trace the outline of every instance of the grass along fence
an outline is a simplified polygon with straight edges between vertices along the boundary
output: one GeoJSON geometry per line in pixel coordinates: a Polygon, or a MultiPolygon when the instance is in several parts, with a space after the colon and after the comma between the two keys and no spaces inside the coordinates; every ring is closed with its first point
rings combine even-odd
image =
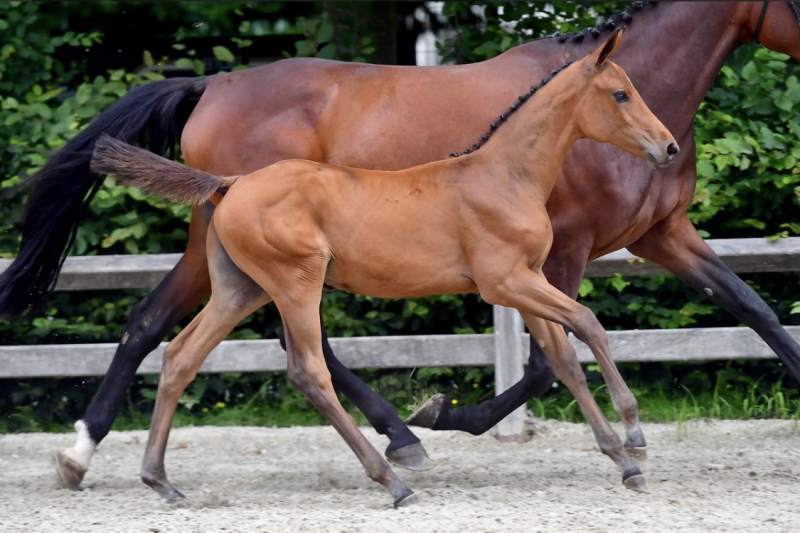
{"type": "MultiPolygon", "coordinates": [[[[344,338],[331,339],[331,345],[344,364],[351,368],[400,368],[434,366],[495,366],[496,394],[501,393],[522,377],[529,342],[517,311],[494,306],[495,333],[491,335],[439,335],[344,338]]],[[[707,328],[699,329],[610,331],[609,338],[614,359],[618,362],[645,362],[775,358],[773,352],[752,330],[745,328],[707,328]]],[[[66,260],[56,290],[130,289],[153,287],[175,266],[181,254],[70,257],[66,260]]],[[[0,378],[17,378],[103,375],[108,368],[117,344],[97,344],[0,346],[0,378]]],[[[800,271],[800,236],[771,242],[766,239],[723,239],[706,241],[736,273],[800,271]]],[[[206,373],[286,370],[286,358],[277,340],[225,341],[209,356],[201,370],[206,373]]],[[[664,269],[621,250],[589,263],[586,277],[608,277],[619,273],[626,276],[664,274],[664,269]]],[[[499,435],[517,435],[523,430],[524,408],[520,408],[497,426],[499,435]]],[[[165,342],[160,347],[146,358],[138,373],[159,373],[165,342]]],[[[581,363],[595,362],[591,352],[583,343],[571,337],[581,363]]],[[[785,328],[800,343],[800,325],[785,328]]],[[[0,260],[0,271],[5,270],[11,260],[0,260]]]]}

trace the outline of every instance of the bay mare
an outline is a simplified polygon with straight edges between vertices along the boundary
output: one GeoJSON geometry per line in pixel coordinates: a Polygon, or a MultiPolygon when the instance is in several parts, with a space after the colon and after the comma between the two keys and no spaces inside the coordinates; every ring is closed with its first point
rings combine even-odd
{"type": "MultiPolygon", "coordinates": [[[[54,155],[32,181],[18,258],[0,277],[0,315],[13,316],[46,299],[89,200],[104,181],[89,170],[90,152],[103,132],[161,153],[179,141],[186,161],[192,167],[229,175],[245,174],[283,159],[300,158],[364,168],[396,170],[443,158],[472,146],[515,96],[564,62],[585,56],[610,29],[603,25],[577,34],[529,42],[488,61],[472,65],[433,67],[389,67],[296,59],[213,77],[153,82],[133,90],[54,155]]],[[[800,377],[800,348],[780,326],[774,313],[754,291],[727,268],[699,236],[685,215],[695,187],[694,150],[683,150],[673,166],[656,172],[618,149],[581,140],[572,147],[547,206],[556,237],[543,271],[551,283],[574,299],[587,261],[624,247],[659,264],[752,327],[771,346],[794,378],[800,377]],[[593,195],[575,195],[592,183],[593,195]]],[[[757,26],[759,44],[800,60],[800,37],[793,14],[785,2],[661,2],[643,7],[632,5],[614,24],[629,26],[616,60],[627,71],[656,115],[662,118],[684,148],[693,146],[693,116],[726,58],[735,48],[754,40],[757,26]]],[[[194,208],[187,249],[179,263],[160,285],[134,308],[107,375],[83,418],[77,422],[77,444],[59,453],[59,473],[68,487],[78,488],[96,447],[110,429],[140,362],[180,320],[206,298],[211,288],[204,241],[213,206],[208,203],[194,208]]],[[[323,348],[336,387],[350,397],[377,430],[392,439],[386,453],[398,463],[416,467],[425,463],[424,450],[390,405],[367,388],[340,364],[324,339],[323,348]]],[[[481,405],[450,412],[447,402],[436,415],[434,429],[459,429],[479,434],[529,398],[549,389],[553,376],[535,342],[531,342],[531,358],[524,379],[504,394],[481,405]]],[[[549,330],[542,337],[546,350],[556,349],[549,330]]]]}
{"type": "MultiPolygon", "coordinates": [[[[570,329],[593,350],[625,429],[629,446],[645,446],[635,400],[613,363],[605,333],[593,313],[549,284],[541,271],[554,237],[545,206],[569,147],[580,138],[612,143],[658,168],[668,166],[680,152],[672,136],[643,102],[623,70],[609,60],[621,41],[622,30],[618,28],[598,50],[530,88],[482,149],[460,157],[393,172],[357,169],[291,159],[241,177],[223,178],[182,166],[104,135],[97,143],[91,167],[156,195],[203,203],[220,189],[229,189],[212,216],[207,242],[212,288],[211,301],[167,347],[141,477],[169,502],[182,496],[166,478],[164,458],[170,427],[180,397],[210,353],[242,319],[272,300],[277,304],[285,330],[289,378],[338,431],[362,463],[368,476],[392,493],[395,506],[411,503],[413,495],[365,438],[339,402],[324,361],[319,310],[324,286],[387,299],[478,291],[486,302],[517,308],[533,333],[539,321],[552,321],[570,329]]],[[[600,450],[620,467],[626,487],[644,491],[644,479],[592,397],[575,354],[559,350],[546,354],[558,378],[569,387],[592,428],[600,450]]],[[[569,344],[564,329],[554,328],[558,345],[569,344]]]]}

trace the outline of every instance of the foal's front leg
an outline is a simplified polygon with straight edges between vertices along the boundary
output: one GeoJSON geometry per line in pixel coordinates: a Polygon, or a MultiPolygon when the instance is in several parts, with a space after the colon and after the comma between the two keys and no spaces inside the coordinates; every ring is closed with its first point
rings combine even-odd
{"type": "MultiPolygon", "coordinates": [[[[574,301],[550,285],[542,273],[532,271],[524,264],[512,270],[500,283],[487,283],[484,288],[476,276],[476,281],[485,300],[492,303],[518,308],[530,330],[536,331],[536,318],[547,320],[571,329],[579,339],[589,345],[601,367],[610,389],[617,389],[615,402],[623,412],[636,412],[635,400],[621,378],[608,380],[619,375],[611,358],[606,334],[590,310],[574,301]]],[[[601,451],[612,459],[623,472],[623,482],[626,487],[639,491],[646,490],[643,474],[624,451],[621,442],[592,397],[587,385],[585,377],[574,353],[567,349],[569,342],[562,328],[554,327],[549,330],[555,343],[554,350],[546,354],[557,377],[570,389],[592,428],[601,451]]]]}
{"type": "MultiPolygon", "coordinates": [[[[598,361],[604,380],[607,384],[615,410],[623,423],[626,433],[625,449],[630,456],[642,458],[646,457],[646,445],[638,415],[637,401],[622,378],[612,360],[603,360],[603,362],[598,361]]],[[[531,331],[532,340],[545,347],[546,352],[552,351],[556,354],[553,360],[577,362],[577,355],[574,348],[565,335],[561,325],[538,318],[532,318],[527,322],[531,331]]]]}

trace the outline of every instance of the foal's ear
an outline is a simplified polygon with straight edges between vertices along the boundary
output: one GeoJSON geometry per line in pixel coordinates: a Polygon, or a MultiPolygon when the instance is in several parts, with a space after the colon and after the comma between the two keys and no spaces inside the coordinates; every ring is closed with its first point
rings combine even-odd
{"type": "Polygon", "coordinates": [[[604,44],[596,50],[595,54],[596,58],[595,65],[597,70],[601,70],[614,54],[619,46],[623,31],[621,27],[614,30],[614,31],[604,44]]]}

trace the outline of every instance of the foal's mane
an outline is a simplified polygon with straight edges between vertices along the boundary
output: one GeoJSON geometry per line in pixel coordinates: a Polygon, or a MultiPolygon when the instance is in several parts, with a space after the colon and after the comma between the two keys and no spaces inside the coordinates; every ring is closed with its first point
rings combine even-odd
{"type": "MultiPolygon", "coordinates": [[[[627,25],[632,21],[633,13],[648,5],[657,6],[657,1],[635,1],[621,13],[615,15],[603,22],[598,22],[596,27],[584,29],[580,32],[557,33],[550,37],[545,37],[544,39],[556,38],[560,44],[570,40],[577,43],[582,41],[588,36],[598,39],[603,31],[610,31],[615,29],[623,23],[627,25]]],[[[571,64],[571,62],[566,62],[558,69],[551,71],[549,76],[541,80],[539,84],[530,87],[528,91],[519,96],[515,102],[503,113],[499,115],[497,120],[491,123],[489,129],[470,147],[463,151],[450,153],[449,157],[457,157],[469,154],[481,148],[493,135],[501,125],[542,87],[555,77],[559,73],[571,64]]]]}

